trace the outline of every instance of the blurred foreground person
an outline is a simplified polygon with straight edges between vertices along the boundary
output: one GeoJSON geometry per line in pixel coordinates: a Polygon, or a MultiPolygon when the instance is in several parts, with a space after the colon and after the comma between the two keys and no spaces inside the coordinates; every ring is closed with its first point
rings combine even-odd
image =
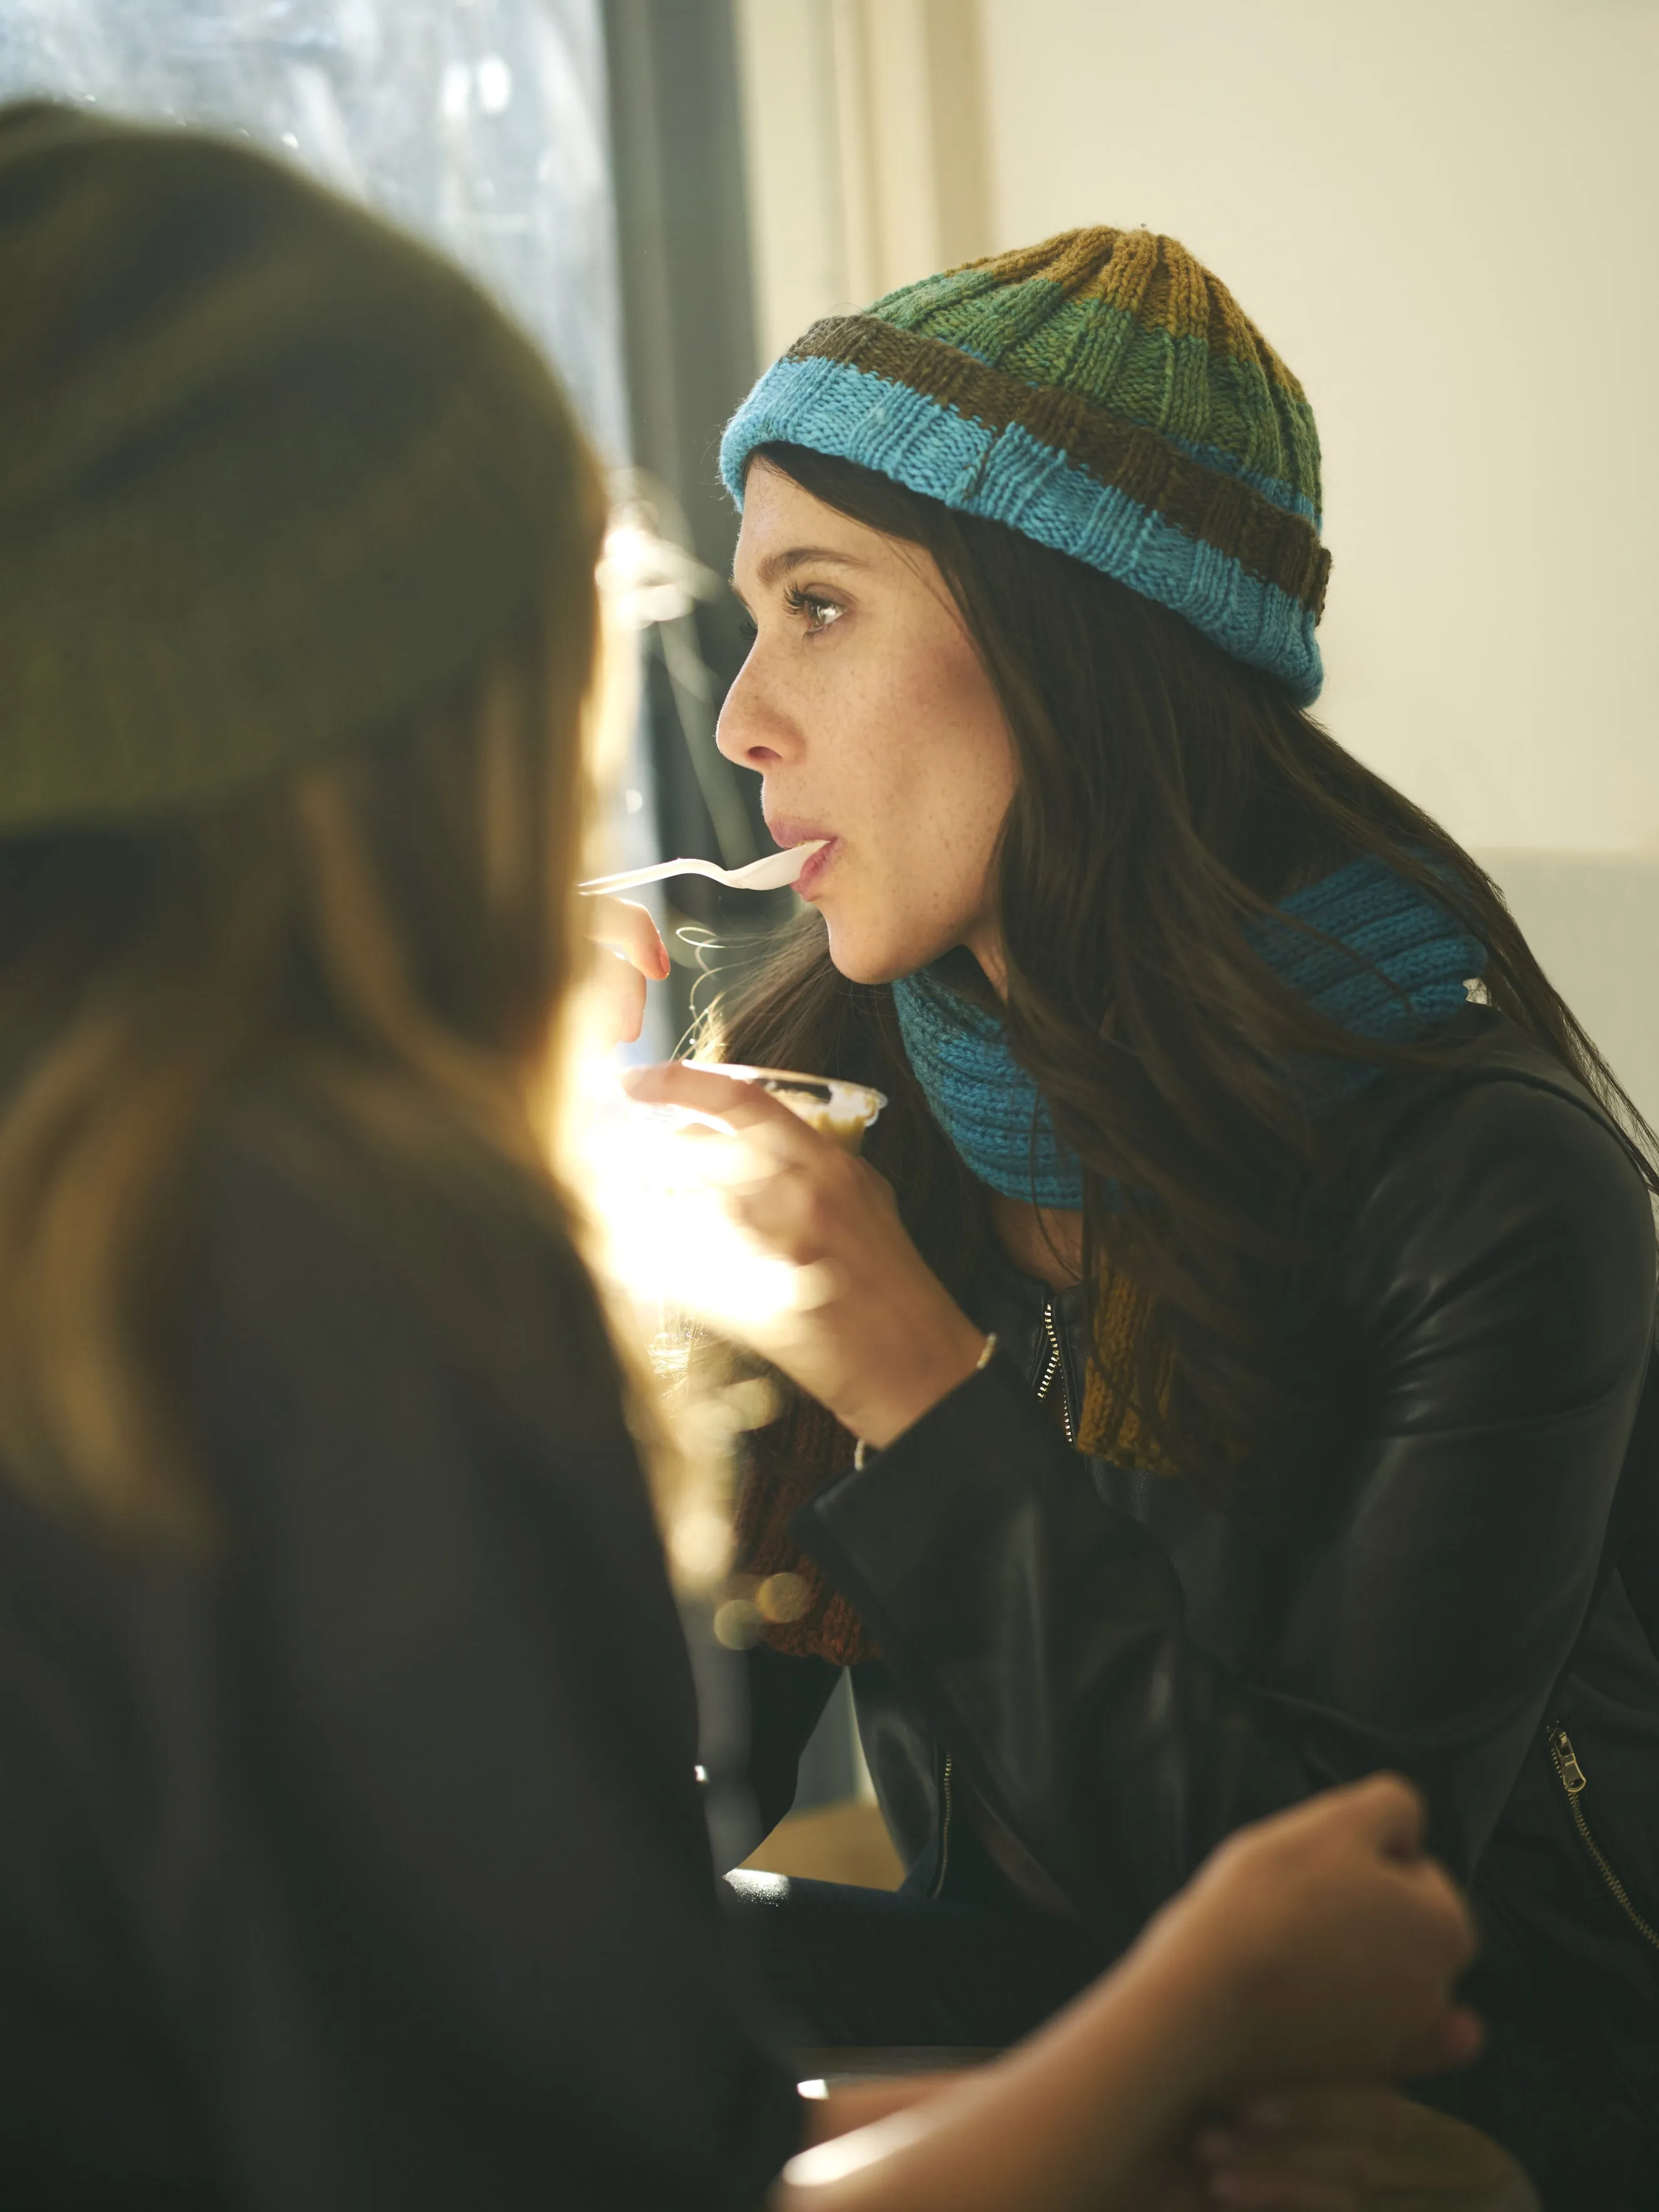
{"type": "Polygon", "coordinates": [[[528,343],[437,258],[246,149],[32,106],[0,113],[0,2196],[28,2209],[540,2207],[1039,2207],[1194,2201],[1200,2166],[1306,2203],[1325,2121],[1287,2143],[1249,2125],[1180,2154],[1196,2124],[1267,2079],[1362,2084],[1468,2057],[1477,2031],[1447,1995],[1471,1948],[1463,1908],[1421,1847],[1419,1805],[1403,1784],[1376,1779],[1231,1843],[1104,1982],[1022,2051],[925,2099],[915,2085],[809,2108],[733,2002],[696,1785],[690,1680],[613,1352],[544,1144],[569,975],[603,488],[559,394],[528,343]],[[780,2169],[812,2138],[908,2102],[906,2112],[780,2169]]]}

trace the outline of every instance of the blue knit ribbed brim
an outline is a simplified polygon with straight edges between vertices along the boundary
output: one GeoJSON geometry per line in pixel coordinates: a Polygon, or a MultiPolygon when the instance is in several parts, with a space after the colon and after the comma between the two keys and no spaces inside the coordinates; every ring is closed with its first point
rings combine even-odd
{"type": "Polygon", "coordinates": [[[1297,704],[1311,704],[1323,684],[1314,612],[1216,547],[1200,541],[1038,441],[1018,423],[996,430],[918,392],[836,360],[784,358],[767,371],[732,420],[721,441],[720,468],[726,485],[741,508],[746,470],[756,448],[769,443],[793,444],[854,462],[957,510],[999,522],[1113,578],[1181,616],[1232,657],[1278,676],[1297,704]]]}

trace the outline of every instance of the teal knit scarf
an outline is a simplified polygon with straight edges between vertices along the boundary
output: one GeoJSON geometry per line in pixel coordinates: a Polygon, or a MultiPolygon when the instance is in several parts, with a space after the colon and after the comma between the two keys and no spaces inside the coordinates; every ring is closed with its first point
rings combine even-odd
{"type": "MultiPolygon", "coordinates": [[[[1466,983],[1483,974],[1486,951],[1443,905],[1376,858],[1368,856],[1293,894],[1249,930],[1252,944],[1280,978],[1320,1013],[1358,1037],[1384,1042],[1407,1042],[1467,1003],[1466,983]],[[1317,939],[1279,921],[1280,915],[1322,933],[1317,939]]],[[[892,989],[905,1049],[936,1119],[975,1177],[1000,1193],[1055,1209],[1079,1210],[1085,1201],[1082,1164],[1057,1135],[1047,1103],[1009,1049],[1001,1022],[925,970],[896,982],[892,989]]],[[[1334,1105],[1371,1080],[1376,1068],[1333,1062],[1310,1088],[1313,1110],[1334,1105]]]]}

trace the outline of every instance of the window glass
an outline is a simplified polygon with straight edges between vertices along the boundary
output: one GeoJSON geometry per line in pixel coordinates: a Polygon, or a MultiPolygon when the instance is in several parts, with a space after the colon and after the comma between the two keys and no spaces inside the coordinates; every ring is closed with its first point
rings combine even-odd
{"type": "MultiPolygon", "coordinates": [[[[564,379],[601,453],[614,464],[629,455],[601,0],[0,0],[0,100],[44,94],[142,118],[237,132],[434,240],[490,289],[544,345],[564,379]]],[[[629,867],[656,858],[654,784],[643,728],[630,730],[605,780],[604,866],[629,867]]],[[[640,1053],[661,1057],[670,1044],[665,1010],[653,1005],[640,1053]]]]}
{"type": "Polygon", "coordinates": [[[438,242],[489,285],[549,349],[604,451],[615,459],[626,451],[599,0],[6,0],[0,14],[0,99],[42,92],[132,114],[234,131],[292,160],[438,242]]]}

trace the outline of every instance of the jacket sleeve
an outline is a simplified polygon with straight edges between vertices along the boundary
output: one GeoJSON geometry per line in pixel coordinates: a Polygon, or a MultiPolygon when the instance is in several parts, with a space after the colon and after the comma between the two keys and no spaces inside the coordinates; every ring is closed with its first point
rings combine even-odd
{"type": "Polygon", "coordinates": [[[606,1365],[558,1358],[561,1333],[592,1328],[592,1293],[567,1252],[551,1251],[535,1307],[505,1318],[545,1350],[518,1404],[484,1388],[368,1237],[349,1233],[279,1176],[242,1163],[216,1178],[196,1333],[204,1459],[224,1518],[222,1573],[183,1628],[169,1597],[134,1660],[149,1683],[173,1844],[167,1879],[144,1892],[157,1974],[193,2045],[199,2094],[234,2199],[273,2211],[668,2203],[751,2212],[796,2142],[796,2102],[787,2077],[750,2036],[726,1981],[714,1876],[694,1780],[695,1720],[686,1657],[639,1472],[606,1365]]]}
{"type": "Polygon", "coordinates": [[[1589,1604],[1652,1336],[1655,1237],[1646,1190],[1613,1136],[1586,1110],[1557,1093],[1506,1079],[1468,1085],[1397,1138],[1345,1239],[1340,1301],[1363,1348],[1367,1383],[1348,1463],[1329,1470],[1342,1510],[1305,1552],[1267,1658],[1249,1680],[1230,1674],[1187,1632],[1181,1589],[1166,1555],[1138,1522],[1104,1504],[1006,1363],[969,1380],[878,1457],[822,1494],[796,1523],[805,1546],[858,1608],[985,1803],[1085,1916],[1121,1941],[1233,1827],[1330,1784],[1388,1765],[1412,1775],[1429,1793],[1435,1847],[1467,1876],[1496,1822],[1589,1604]]]}
{"type": "Polygon", "coordinates": [[[837,1685],[842,1669],[818,1657],[783,1655],[761,1644],[745,1652],[748,1732],[744,1777],[751,1794],[759,1838],[767,1837],[793,1807],[798,1787],[799,1759],[837,1685]]]}

